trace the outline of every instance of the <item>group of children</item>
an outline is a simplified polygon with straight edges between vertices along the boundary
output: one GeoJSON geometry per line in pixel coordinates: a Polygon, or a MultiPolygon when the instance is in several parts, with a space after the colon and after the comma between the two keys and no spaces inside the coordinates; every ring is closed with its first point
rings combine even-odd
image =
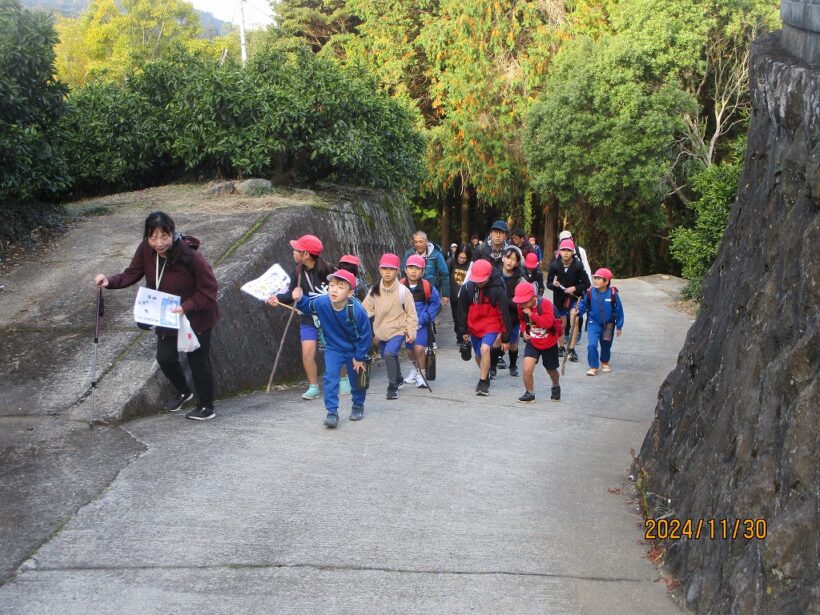
{"type": "MultiPolygon", "coordinates": [[[[369,289],[363,288],[359,278],[360,259],[352,255],[342,256],[337,270],[321,259],[322,243],[316,236],[306,235],[291,242],[296,266],[289,290],[268,300],[270,304],[293,304],[303,314],[300,330],[303,361],[310,386],[302,398],[315,399],[319,394],[315,356],[317,340],[325,341],[324,398],[327,414],[324,425],[334,429],[338,424],[339,393],[352,395],[351,421],[363,418],[366,387],[362,373],[367,371],[371,345],[375,337],[388,374],[387,400],[395,400],[404,383],[425,387],[424,372],[428,345],[432,345],[433,325],[442,303],[437,289],[423,278],[425,263],[421,256],[410,256],[405,263],[406,278],[400,278],[401,263],[397,254],[385,253],[379,261],[379,282],[369,289]],[[399,359],[403,345],[413,368],[407,378],[402,377],[399,359]]],[[[525,404],[535,400],[533,376],[535,366],[540,358],[551,380],[551,400],[561,400],[558,367],[563,351],[574,354],[574,340],[569,340],[570,324],[587,313],[589,376],[610,371],[609,361],[613,335],[620,336],[625,315],[616,289],[611,286],[612,272],[602,267],[592,275],[592,289],[580,283],[565,285],[574,264],[566,259],[556,267],[554,278],[546,286],[553,289],[558,306],[542,296],[546,288],[535,253],[524,258],[518,246],[508,245],[489,258],[479,258],[471,263],[457,294],[454,315],[463,360],[469,360],[473,352],[480,372],[475,394],[486,397],[503,353],[509,353],[509,374],[518,376],[519,340],[524,342],[523,379],[525,391],[517,400],[525,404]]],[[[561,251],[572,249],[562,241],[561,251]]]]}

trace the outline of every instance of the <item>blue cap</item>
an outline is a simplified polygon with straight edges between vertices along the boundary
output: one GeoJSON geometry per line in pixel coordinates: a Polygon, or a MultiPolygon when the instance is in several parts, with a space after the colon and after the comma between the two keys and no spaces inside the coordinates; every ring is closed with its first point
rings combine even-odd
{"type": "Polygon", "coordinates": [[[509,228],[506,222],[502,220],[497,220],[492,225],[490,230],[499,230],[507,234],[509,233],[509,228]]]}

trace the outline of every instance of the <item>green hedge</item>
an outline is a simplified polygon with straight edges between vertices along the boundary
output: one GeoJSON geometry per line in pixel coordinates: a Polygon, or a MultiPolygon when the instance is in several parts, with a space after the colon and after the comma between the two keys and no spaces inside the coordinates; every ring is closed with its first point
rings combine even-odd
{"type": "Polygon", "coordinates": [[[74,92],[69,99],[71,110],[64,120],[66,154],[75,169],[77,190],[122,190],[172,180],[185,174],[203,178],[262,176],[279,183],[326,180],[396,189],[411,188],[419,179],[424,146],[413,112],[379,90],[370,78],[314,56],[307,49],[293,52],[259,55],[248,69],[190,58],[152,63],[122,84],[93,83],[74,92]]]}

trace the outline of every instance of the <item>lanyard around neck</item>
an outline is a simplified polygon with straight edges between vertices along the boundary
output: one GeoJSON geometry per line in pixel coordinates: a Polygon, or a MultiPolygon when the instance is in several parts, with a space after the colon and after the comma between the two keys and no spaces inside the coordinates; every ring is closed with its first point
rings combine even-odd
{"type": "Polygon", "coordinates": [[[156,290],[159,290],[160,285],[163,274],[168,261],[165,257],[163,262],[162,269],[159,268],[159,255],[160,254],[156,253],[156,270],[155,268],[156,274],[156,290]]]}

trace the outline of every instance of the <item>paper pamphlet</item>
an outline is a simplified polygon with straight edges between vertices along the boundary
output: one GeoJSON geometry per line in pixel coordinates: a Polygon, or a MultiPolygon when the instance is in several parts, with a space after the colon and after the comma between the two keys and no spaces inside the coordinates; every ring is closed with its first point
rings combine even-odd
{"type": "Polygon", "coordinates": [[[274,295],[287,291],[290,284],[290,278],[283,268],[278,264],[274,264],[260,277],[246,283],[241,288],[241,290],[260,300],[265,301],[274,295]]]}
{"type": "Polygon", "coordinates": [[[170,312],[171,308],[180,306],[180,297],[145,287],[140,287],[134,304],[134,317],[136,322],[149,325],[175,329],[179,329],[179,314],[170,312]]]}

